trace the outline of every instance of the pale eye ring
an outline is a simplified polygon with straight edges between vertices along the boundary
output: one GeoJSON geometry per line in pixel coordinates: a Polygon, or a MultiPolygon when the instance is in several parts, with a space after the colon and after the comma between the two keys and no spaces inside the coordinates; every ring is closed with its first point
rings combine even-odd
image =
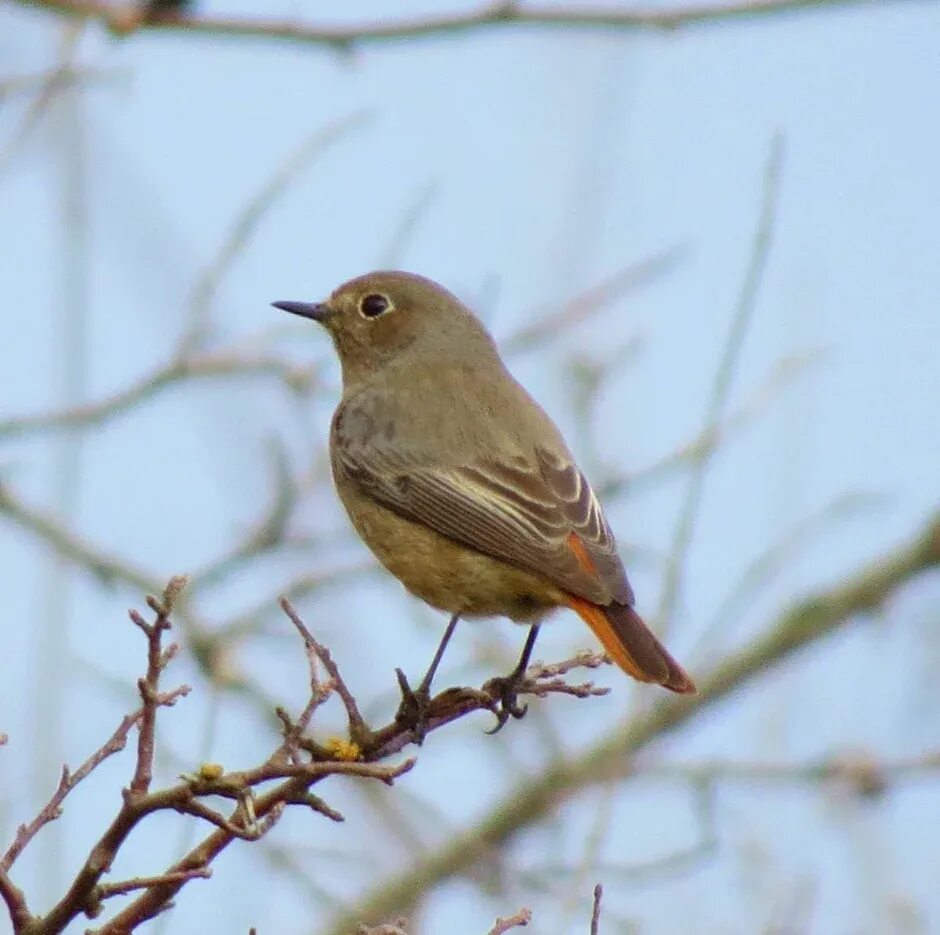
{"type": "Polygon", "coordinates": [[[369,319],[376,318],[380,316],[393,308],[391,301],[387,296],[377,293],[369,293],[360,300],[359,307],[360,314],[369,319]]]}

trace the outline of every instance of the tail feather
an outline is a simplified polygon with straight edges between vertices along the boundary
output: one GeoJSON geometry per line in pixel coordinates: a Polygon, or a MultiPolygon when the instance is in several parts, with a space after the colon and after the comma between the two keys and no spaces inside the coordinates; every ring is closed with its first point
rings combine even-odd
{"type": "Polygon", "coordinates": [[[693,680],[673,658],[632,607],[615,602],[603,607],[570,595],[569,604],[591,628],[613,660],[627,673],[640,681],[657,683],[679,694],[690,694],[697,691],[693,680]]]}

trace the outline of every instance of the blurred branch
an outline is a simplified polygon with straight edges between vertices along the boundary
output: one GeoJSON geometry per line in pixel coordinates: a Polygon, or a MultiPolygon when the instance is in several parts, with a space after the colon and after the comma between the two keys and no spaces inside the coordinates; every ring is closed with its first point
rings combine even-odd
{"type": "Polygon", "coordinates": [[[556,310],[537,318],[534,322],[519,329],[499,342],[502,351],[507,354],[523,352],[536,348],[547,341],[557,337],[559,333],[583,322],[612,302],[620,298],[626,293],[656,281],[676,268],[687,251],[681,246],[675,246],[617,271],[606,279],[568,300],[556,310]]]}
{"type": "Polygon", "coordinates": [[[786,357],[778,362],[756,392],[718,424],[705,426],[693,438],[628,475],[611,477],[595,485],[596,494],[603,500],[661,482],[678,471],[688,469],[707,457],[734,434],[755,421],[786,387],[821,359],[821,352],[811,352],[805,355],[786,357]]]}
{"type": "Polygon", "coordinates": [[[627,769],[630,775],[666,779],[679,779],[697,784],[718,782],[827,784],[839,784],[862,798],[877,798],[898,782],[940,773],[940,749],[901,758],[881,758],[868,750],[842,752],[807,762],[749,762],[719,761],[696,763],[633,764],[627,769]]]}
{"type": "Polygon", "coordinates": [[[283,542],[298,502],[298,491],[290,470],[286,453],[280,441],[276,440],[270,446],[273,480],[269,504],[265,512],[242,539],[236,542],[227,552],[211,561],[204,569],[193,575],[194,587],[205,588],[213,586],[238,569],[246,562],[275,548],[283,542]]]}
{"type": "MultiPolygon", "coordinates": [[[[340,26],[319,25],[292,20],[233,17],[202,14],[167,14],[148,19],[139,4],[111,3],[101,0],[14,0],[21,5],[71,17],[96,20],[118,36],[141,30],[156,30],[197,35],[286,41],[323,46],[343,51],[360,44],[420,38],[446,37],[491,29],[516,28],[614,32],[667,31],[725,23],[751,21],[790,14],[870,5],[873,0],[740,0],[735,2],[683,4],[668,10],[651,6],[626,9],[527,4],[510,0],[495,0],[473,11],[391,21],[340,26]]],[[[889,0],[874,0],[884,6],[889,0]]]]}
{"type": "Polygon", "coordinates": [[[384,250],[377,268],[386,269],[400,268],[402,257],[414,238],[416,232],[425,219],[438,197],[440,192],[437,181],[421,186],[395,226],[384,250]]]}
{"type": "Polygon", "coordinates": [[[0,80],[0,105],[15,96],[36,93],[46,95],[77,86],[85,88],[105,85],[127,80],[131,73],[126,69],[102,68],[87,66],[74,66],[67,63],[54,70],[32,74],[14,75],[0,80]]]}
{"type": "MultiPolygon", "coordinates": [[[[118,556],[109,553],[87,542],[58,521],[54,516],[28,505],[0,481],[0,518],[5,517],[31,533],[60,556],[71,561],[106,585],[112,585],[117,582],[136,590],[151,593],[160,590],[157,576],[153,575],[118,556]]],[[[212,631],[194,615],[187,602],[181,600],[177,610],[177,617],[184,625],[184,630],[194,659],[208,679],[214,684],[247,692],[247,687],[243,678],[231,668],[225,640],[231,634],[212,631]]]]}
{"type": "Polygon", "coordinates": [[[0,480],[0,516],[5,516],[32,533],[52,548],[57,553],[81,566],[107,585],[118,580],[141,591],[152,592],[160,589],[155,586],[156,578],[117,557],[91,546],[52,517],[27,505],[17,497],[0,480]]]}
{"type": "Polygon", "coordinates": [[[722,600],[718,608],[704,627],[695,648],[689,653],[692,658],[700,658],[702,650],[711,658],[722,651],[722,644],[735,624],[743,615],[746,608],[800,550],[805,549],[817,535],[838,523],[857,516],[864,510],[871,508],[881,499],[873,494],[856,493],[838,497],[817,511],[801,519],[750,561],[733,587],[722,600]]]}
{"type": "Polygon", "coordinates": [[[369,118],[368,112],[360,111],[315,131],[302,143],[247,202],[241,210],[218,254],[196,283],[190,305],[190,322],[180,341],[179,357],[187,359],[205,340],[213,299],[221,281],[237,257],[244,249],[268,210],[281,197],[297,177],[311,162],[331,145],[351,131],[363,126],[369,118]]]}
{"type": "MultiPolygon", "coordinates": [[[[936,513],[910,541],[885,554],[839,584],[805,598],[781,614],[764,632],[699,680],[699,694],[661,701],[626,725],[619,727],[579,756],[552,759],[534,780],[521,781],[514,793],[487,812],[479,822],[415,864],[406,873],[378,885],[357,901],[357,912],[367,917],[388,917],[407,910],[441,882],[468,873],[480,858],[512,840],[516,835],[557,811],[565,802],[585,789],[623,773],[623,766],[636,753],[681,726],[687,724],[720,701],[753,682],[797,652],[836,632],[861,614],[875,612],[907,584],[926,570],[940,568],[940,512],[936,513]]],[[[336,935],[349,931],[349,918],[338,918],[329,931],[336,935]]]]}
{"type": "MultiPolygon", "coordinates": [[[[714,784],[707,779],[691,780],[693,796],[693,806],[697,828],[696,840],[678,850],[637,862],[613,862],[597,860],[592,867],[594,874],[616,880],[620,884],[646,886],[651,882],[686,874],[716,852],[718,845],[715,793],[714,784]]],[[[528,866],[517,874],[520,880],[543,886],[549,881],[555,882],[580,875],[583,871],[583,860],[574,865],[555,859],[528,866]]]]}
{"type": "Polygon", "coordinates": [[[253,375],[272,376],[282,381],[293,391],[304,391],[312,382],[316,372],[311,368],[299,368],[286,361],[273,356],[247,356],[222,353],[206,353],[192,358],[175,360],[155,370],[119,392],[98,401],[66,409],[0,420],[0,439],[25,436],[59,429],[80,429],[103,424],[177,383],[198,379],[240,377],[253,375]]]}
{"type": "Polygon", "coordinates": [[[62,40],[58,54],[59,64],[45,76],[35,98],[26,109],[6,146],[0,150],[0,177],[19,146],[38,124],[58,94],[75,83],[70,78],[75,73],[74,60],[84,24],[78,23],[67,30],[62,40]]]}
{"type": "MultiPolygon", "coordinates": [[[[773,141],[765,171],[760,215],[755,233],[749,262],[727,338],[714,376],[704,419],[703,435],[710,436],[716,432],[722,418],[740,358],[745,337],[756,308],[758,295],[769,253],[776,216],[784,141],[778,136],[773,141]]],[[[686,559],[691,546],[703,496],[705,478],[714,447],[706,446],[694,461],[675,530],[656,620],[660,634],[665,636],[672,621],[681,592],[683,570],[687,567],[686,559]]]]}

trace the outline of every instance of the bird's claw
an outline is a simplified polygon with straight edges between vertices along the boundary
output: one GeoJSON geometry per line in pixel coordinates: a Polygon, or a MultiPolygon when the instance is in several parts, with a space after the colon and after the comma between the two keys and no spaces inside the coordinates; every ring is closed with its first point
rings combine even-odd
{"type": "Polygon", "coordinates": [[[528,705],[518,703],[518,691],[523,682],[523,675],[514,673],[509,676],[491,678],[483,688],[493,700],[493,713],[497,721],[496,726],[484,732],[492,736],[499,732],[511,717],[521,719],[528,712],[528,705]]]}
{"type": "Polygon", "coordinates": [[[418,746],[422,745],[427,732],[430,706],[430,692],[428,687],[422,683],[417,690],[412,689],[404,672],[399,668],[395,670],[402,697],[395,718],[396,723],[403,728],[412,732],[414,741],[418,746]]]}

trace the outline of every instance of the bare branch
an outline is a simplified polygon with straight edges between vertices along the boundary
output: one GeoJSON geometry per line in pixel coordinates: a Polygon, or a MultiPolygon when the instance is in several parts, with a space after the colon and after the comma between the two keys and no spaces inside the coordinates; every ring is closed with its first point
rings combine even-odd
{"type": "Polygon", "coordinates": [[[873,494],[850,494],[838,498],[796,523],[750,562],[704,627],[690,656],[699,658],[704,650],[711,659],[722,651],[722,646],[737,619],[741,617],[746,606],[777,574],[799,549],[804,548],[823,530],[835,523],[860,514],[863,510],[872,508],[879,499],[873,494]]]}
{"type": "Polygon", "coordinates": [[[590,929],[590,935],[598,935],[599,930],[601,903],[603,892],[603,887],[601,883],[595,885],[593,892],[593,902],[590,929]]]}
{"type": "Polygon", "coordinates": [[[15,96],[36,93],[47,94],[51,83],[56,90],[64,90],[74,87],[93,87],[126,81],[132,75],[129,69],[86,67],[73,66],[66,63],[53,70],[30,74],[13,75],[0,81],[0,104],[15,96]]]}
{"type": "Polygon", "coordinates": [[[345,26],[323,26],[294,20],[198,15],[166,15],[146,20],[137,4],[114,4],[101,0],[15,0],[22,5],[61,15],[96,20],[118,37],[139,30],[299,43],[345,51],[357,45],[410,39],[446,37],[489,29],[521,28],[551,30],[622,32],[652,31],[658,32],[761,19],[803,12],[822,11],[869,4],[872,0],[738,0],[734,2],[689,4],[666,9],[650,6],[631,9],[549,6],[516,3],[511,0],[496,0],[470,12],[457,12],[422,18],[345,26]]]}
{"type": "MultiPolygon", "coordinates": [[[[82,913],[92,918],[102,911],[104,900],[139,891],[138,895],[98,931],[112,935],[124,933],[165,910],[176,893],[192,879],[208,877],[212,860],[235,840],[256,841],[265,835],[291,804],[312,810],[335,822],[344,817],[311,791],[311,787],[329,776],[354,776],[391,784],[415,765],[414,758],[393,764],[380,762],[413,741],[412,733],[394,721],[375,733],[368,727],[328,650],[317,642],[287,600],[282,604],[304,641],[309,661],[311,697],[296,721],[279,709],[285,741],[257,768],[228,772],[217,764],[205,764],[178,784],[158,791],[151,791],[156,711],[186,692],[186,687],[160,694],[159,678],[174,654],[175,646],[162,648],[162,636],[170,626],[169,616],[179,602],[187,579],[172,578],[160,598],[147,598],[155,617],[151,624],[134,611],[130,618],[147,638],[147,669],[138,684],[142,700],[142,709],[126,717],[113,737],[72,776],[66,768],[55,795],[32,824],[21,829],[0,870],[0,888],[13,918],[28,920],[29,931],[51,933],[61,931],[82,913]],[[138,753],[133,777],[116,816],[92,848],[64,895],[43,918],[31,920],[23,897],[4,874],[38,829],[59,815],[62,801],[76,782],[88,775],[105,757],[122,748],[133,725],[139,725],[138,753]],[[133,829],[150,814],[169,810],[207,822],[215,829],[183,858],[158,875],[143,876],[112,884],[101,883],[133,829]],[[357,742],[332,739],[321,745],[302,735],[314,712],[334,691],[342,698],[357,742]],[[226,815],[205,803],[210,795],[235,802],[231,813],[226,815]],[[330,678],[322,683],[317,667],[322,664],[330,678]]],[[[592,686],[568,686],[560,676],[579,664],[594,668],[602,661],[594,654],[583,654],[572,661],[533,667],[522,689],[530,694],[569,693],[584,697],[602,692],[592,686]]],[[[448,689],[430,701],[431,730],[475,710],[492,710],[496,700],[485,685],[480,689],[448,689]]]]}
{"type": "Polygon", "coordinates": [[[160,367],[109,397],[67,409],[16,417],[0,421],[0,438],[22,437],[55,430],[87,428],[102,425],[123,414],[137,405],[154,397],[173,385],[197,379],[220,379],[257,375],[275,377],[295,391],[305,389],[314,380],[315,372],[309,368],[299,368],[277,357],[256,355],[240,355],[218,352],[177,359],[160,367]]]}
{"type": "Polygon", "coordinates": [[[270,447],[273,479],[273,493],[265,513],[241,541],[237,542],[229,551],[213,560],[202,570],[193,575],[194,588],[204,589],[215,585],[242,566],[245,562],[270,550],[282,543],[298,502],[298,489],[291,475],[286,452],[280,442],[273,442],[270,447]]]}
{"type": "Polygon", "coordinates": [[[144,633],[148,642],[148,661],[146,675],[137,682],[142,702],[141,715],[139,721],[138,752],[134,775],[130,784],[130,793],[137,795],[145,794],[150,789],[155,748],[156,711],[160,705],[159,680],[164,669],[174,656],[177,648],[174,643],[164,651],[162,647],[162,636],[171,626],[169,617],[179,597],[188,582],[186,576],[177,576],[170,580],[163,592],[162,602],[150,597],[147,602],[157,615],[153,624],[147,624],[135,610],[130,612],[131,619],[144,633]]]}
{"type": "MultiPolygon", "coordinates": [[[[705,414],[703,434],[707,436],[716,431],[722,418],[748,329],[756,308],[758,294],[768,256],[775,222],[783,151],[782,137],[777,137],[773,142],[765,171],[761,209],[746,273],[724,348],[716,370],[705,414]]],[[[664,636],[671,624],[681,587],[681,577],[692,540],[702,498],[706,473],[714,448],[706,447],[693,465],[675,531],[657,616],[658,630],[664,636]]]]}
{"type": "Polygon", "coordinates": [[[59,62],[55,68],[46,75],[38,94],[25,110],[10,140],[4,149],[0,150],[0,174],[4,171],[18,148],[40,121],[59,93],[69,87],[71,83],[68,76],[74,74],[74,61],[81,37],[82,24],[67,29],[60,43],[59,62]]]}
{"type": "Polygon", "coordinates": [[[522,908],[512,916],[504,918],[497,918],[492,928],[489,930],[488,935],[502,935],[514,928],[527,927],[532,918],[532,912],[527,908],[522,908]]]}
{"type": "Polygon", "coordinates": [[[0,481],[0,516],[6,516],[50,545],[60,555],[83,567],[105,583],[121,581],[141,591],[153,593],[161,589],[157,580],[144,571],[117,557],[90,545],[51,516],[28,505],[14,495],[8,487],[0,481]]]}
{"type": "Polygon", "coordinates": [[[684,444],[625,476],[610,478],[596,485],[596,491],[603,500],[628,491],[634,494],[638,489],[661,482],[680,469],[688,469],[708,457],[734,434],[753,422],[779,394],[809,367],[819,361],[822,356],[818,351],[796,357],[788,357],[778,362],[759,388],[721,423],[705,427],[684,444]]]}
{"type": "Polygon", "coordinates": [[[328,649],[315,640],[287,598],[282,598],[279,603],[304,640],[305,646],[312,647],[329,675],[346,710],[350,738],[357,743],[361,743],[372,734],[360,711],[357,702],[342,677],[328,649]]]}
{"type": "Polygon", "coordinates": [[[29,910],[24,893],[11,882],[6,870],[0,868],[0,896],[5,902],[14,931],[18,932],[26,927],[32,920],[32,916],[29,910]]]}
{"type": "Polygon", "coordinates": [[[533,323],[522,327],[500,342],[501,351],[508,354],[531,350],[554,338],[560,333],[585,321],[625,294],[657,280],[676,267],[685,254],[684,248],[673,246],[640,262],[629,265],[597,284],[570,299],[553,312],[543,314],[533,323]]]}
{"type": "MultiPolygon", "coordinates": [[[[19,827],[13,842],[0,860],[0,872],[8,871],[25,848],[42,827],[60,817],[64,800],[72,790],[106,759],[125,748],[130,731],[140,722],[143,716],[143,708],[124,717],[118,727],[108,740],[72,773],[67,766],[63,767],[59,783],[51,798],[30,823],[19,827]]],[[[156,704],[160,706],[170,706],[190,691],[189,687],[184,685],[156,697],[156,704]]]]}
{"type": "Polygon", "coordinates": [[[366,925],[362,924],[358,925],[355,931],[355,935],[409,935],[406,929],[407,921],[404,917],[390,924],[383,924],[375,926],[366,925]]]}
{"type": "Polygon", "coordinates": [[[896,758],[881,758],[870,751],[857,750],[842,752],[807,762],[761,762],[719,761],[696,763],[636,763],[631,766],[629,774],[662,778],[686,780],[695,784],[722,782],[812,784],[837,783],[862,798],[880,797],[893,785],[903,780],[914,780],[940,772],[940,750],[934,750],[911,756],[896,758]]]}
{"type": "Polygon", "coordinates": [[[187,882],[195,878],[208,879],[213,875],[210,867],[202,867],[190,870],[147,877],[138,877],[113,883],[99,885],[97,889],[97,896],[100,901],[120,895],[125,895],[136,890],[145,889],[165,883],[187,882]]]}

